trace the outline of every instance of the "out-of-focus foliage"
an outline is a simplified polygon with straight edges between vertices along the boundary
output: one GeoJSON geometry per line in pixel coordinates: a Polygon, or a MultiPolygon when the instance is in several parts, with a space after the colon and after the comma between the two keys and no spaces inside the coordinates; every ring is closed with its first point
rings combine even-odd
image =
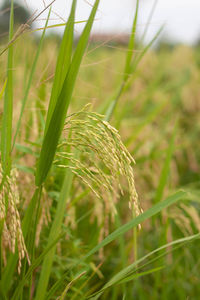
{"type": "MultiPolygon", "coordinates": [[[[183,189],[191,193],[179,204],[166,210],[158,217],[143,224],[137,239],[138,257],[142,257],[153,250],[178,238],[183,238],[200,231],[200,208],[199,204],[200,186],[200,154],[198,145],[200,126],[199,112],[200,108],[200,56],[199,45],[195,48],[182,45],[172,45],[162,42],[158,48],[147,53],[130,79],[118,103],[110,122],[119,132],[123,142],[137,162],[134,168],[135,183],[141,205],[144,211],[178,190],[183,189]]],[[[114,194],[120,195],[119,202],[113,197],[112,201],[116,203],[117,215],[116,219],[107,212],[106,217],[103,205],[83,182],[78,181],[78,177],[84,177],[80,170],[76,167],[75,176],[69,180],[71,188],[67,188],[66,211],[62,211],[64,218],[62,229],[66,236],[58,244],[50,278],[49,290],[63,275],[66,282],[63,282],[55,297],[60,296],[67,284],[74,283],[74,287],[68,291],[69,299],[84,299],[103,286],[109,279],[126,266],[131,264],[135,255],[133,248],[133,236],[132,231],[109,244],[104,251],[99,253],[86,262],[79,264],[79,259],[103,239],[101,221],[106,219],[106,226],[112,231],[133,218],[132,211],[128,208],[129,190],[126,184],[126,176],[120,176],[120,172],[116,172],[122,186],[123,195],[114,182],[114,186],[108,181],[114,194]],[[81,268],[88,271],[86,276],[74,282],[81,268]]],[[[19,175],[17,181],[21,201],[19,211],[23,217],[34,191],[34,178],[36,161],[39,155],[43,136],[47,111],[55,70],[59,39],[48,37],[41,49],[30,90],[22,118],[22,122],[13,153],[13,166],[18,169],[19,175]]],[[[157,273],[142,277],[132,282],[106,290],[101,299],[123,299],[144,299],[196,299],[200,295],[199,242],[196,241],[171,253],[171,245],[158,262],[147,260],[151,268],[164,268],[157,273]]],[[[93,110],[98,113],[106,112],[106,104],[112,100],[122,81],[127,45],[97,42],[87,48],[67,115],[76,113],[90,102],[93,110]]],[[[82,120],[74,139],[73,132],[63,133],[63,142],[67,138],[68,143],[63,143],[64,149],[60,156],[60,165],[65,163],[66,157],[70,162],[70,150],[75,150],[71,158],[76,166],[81,162],[77,160],[77,140],[82,143],[82,151],[79,156],[83,161],[82,167],[89,164],[90,168],[85,167],[85,178],[97,178],[96,174],[103,167],[102,178],[106,179],[111,173],[104,164],[108,163],[102,153],[109,148],[109,157],[115,154],[111,146],[103,148],[97,153],[103,157],[103,163],[99,162],[99,170],[95,166],[93,150],[98,150],[91,142],[88,132],[95,132],[98,123],[93,119],[91,125],[82,120]],[[90,130],[83,134],[79,130],[87,125],[90,130]],[[92,147],[92,151],[87,150],[88,145],[92,147]]],[[[37,243],[34,253],[38,257],[44,249],[49,235],[51,222],[54,218],[60,197],[65,198],[61,190],[64,172],[54,164],[45,182],[41,199],[36,239],[37,243]]],[[[33,37],[26,35],[14,44],[13,88],[14,94],[13,131],[15,131],[34,56],[37,51],[38,44],[33,37]]],[[[1,8],[0,35],[8,31],[10,3],[5,0],[1,8]]],[[[15,8],[15,23],[25,23],[31,14],[16,3],[15,8]]],[[[0,58],[0,93],[6,82],[6,52],[0,58]]],[[[29,291],[25,283],[24,296],[31,295],[38,282],[40,269],[35,269],[29,291]]],[[[104,198],[108,198],[100,181],[91,183],[97,187],[104,198]]],[[[0,99],[0,128],[2,123],[3,103],[0,99]]],[[[109,140],[104,138],[100,145],[109,144],[109,140]]],[[[74,121],[72,129],[76,130],[78,123],[74,121]]],[[[117,164],[113,158],[110,170],[117,164]]],[[[148,271],[149,266],[143,266],[142,271],[148,271]]],[[[24,264],[24,274],[28,267],[24,264]]],[[[6,285],[10,288],[11,279],[6,285]]]]}
{"type": "MultiPolygon", "coordinates": [[[[1,6],[0,7],[0,37],[6,36],[8,33],[9,29],[9,25],[10,7],[10,1],[6,0],[4,0],[1,6]]],[[[14,1],[14,7],[15,21],[15,25],[19,25],[23,24],[27,22],[31,15],[31,12],[25,6],[21,5],[18,1],[14,1]]]]}

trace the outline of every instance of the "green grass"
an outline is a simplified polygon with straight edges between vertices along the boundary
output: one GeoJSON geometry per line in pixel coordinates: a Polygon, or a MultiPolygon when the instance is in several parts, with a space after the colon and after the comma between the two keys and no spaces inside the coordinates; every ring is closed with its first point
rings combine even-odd
{"type": "MultiPolygon", "coordinates": [[[[32,33],[24,35],[12,42],[14,19],[12,2],[11,7],[9,40],[0,52],[0,103],[1,157],[0,198],[1,216],[5,208],[5,214],[0,220],[1,245],[0,258],[0,299],[91,299],[190,299],[197,299],[200,293],[199,280],[199,233],[200,229],[199,202],[200,157],[197,145],[199,134],[199,49],[185,46],[177,46],[172,50],[162,47],[158,50],[152,50],[151,46],[161,32],[162,27],[148,45],[142,45],[148,26],[144,30],[141,40],[136,39],[138,13],[140,6],[137,0],[129,42],[127,46],[107,44],[103,45],[87,45],[100,0],[95,1],[78,43],[74,44],[75,13],[78,8],[78,1],[74,0],[61,40],[46,36],[51,9],[38,42],[32,33]],[[11,224],[10,207],[12,200],[19,211],[24,239],[31,263],[23,257],[20,275],[17,271],[19,256],[18,248],[13,254],[5,245],[5,226],[11,224]],[[135,184],[143,212],[136,216],[134,209],[129,208],[131,189],[130,178],[134,169],[135,184]],[[19,204],[14,196],[5,195],[5,188],[13,192],[13,187],[20,192],[19,204]],[[121,139],[136,161],[136,165],[127,163],[129,155],[121,145],[121,139]],[[13,168],[18,170],[17,186],[13,181],[13,168]],[[121,189],[116,185],[120,181],[121,189]],[[93,105],[85,107],[89,102],[93,105]],[[109,121],[112,127],[104,121],[109,121]],[[7,262],[4,257],[5,249],[7,262]]],[[[155,1],[148,20],[151,20],[157,1],[155,1]]]]}

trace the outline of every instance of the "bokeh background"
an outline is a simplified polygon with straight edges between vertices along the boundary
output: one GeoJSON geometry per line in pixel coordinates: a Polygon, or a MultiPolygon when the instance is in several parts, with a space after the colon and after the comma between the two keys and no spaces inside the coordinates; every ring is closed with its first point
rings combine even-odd
{"type": "MultiPolygon", "coordinates": [[[[142,209],[146,210],[181,189],[190,192],[179,203],[166,210],[155,220],[149,219],[138,233],[137,247],[139,258],[167,243],[200,232],[200,160],[199,143],[200,121],[199,115],[200,107],[200,20],[199,16],[200,0],[140,0],[139,17],[136,33],[137,37],[134,49],[129,79],[120,97],[110,122],[119,132],[123,142],[136,161],[134,167],[135,181],[142,209]],[[145,47],[164,23],[164,30],[152,47],[144,51],[145,47]],[[144,43],[140,41],[146,27],[147,32],[144,43]],[[153,8],[152,19],[148,21],[153,8]]],[[[136,0],[101,0],[92,33],[95,43],[90,43],[84,56],[68,113],[77,112],[90,102],[94,111],[105,114],[117,96],[126,74],[125,66],[129,36],[135,12],[136,0]]],[[[55,72],[57,58],[64,26],[46,30],[48,34],[41,48],[36,68],[31,80],[31,84],[13,159],[13,165],[17,167],[20,173],[19,187],[23,202],[22,212],[26,208],[34,187],[34,170],[41,146],[43,130],[55,72]]],[[[199,280],[200,276],[199,241],[195,241],[169,253],[159,260],[151,263],[151,268],[165,266],[159,273],[152,273],[126,285],[127,298],[123,298],[121,287],[106,291],[103,299],[137,299],[141,300],[170,299],[174,300],[199,299],[200,291],[199,280]]],[[[56,262],[53,267],[51,280],[52,284],[63,275],[64,269],[70,268],[71,261],[83,256],[90,249],[96,245],[102,237],[99,233],[98,217],[105,217],[105,211],[99,209],[99,203],[94,195],[76,178],[73,183],[72,190],[69,197],[70,203],[67,207],[65,223],[67,232],[70,237],[63,242],[61,254],[56,256],[56,262]]],[[[14,101],[13,122],[14,132],[20,114],[21,106],[35,56],[38,48],[41,30],[33,33],[28,32],[20,36],[14,45],[14,62],[13,73],[14,101]]],[[[89,283],[79,282],[75,285],[78,292],[83,283],[83,294],[100,287],[125,266],[129,265],[133,260],[133,236],[131,232],[124,237],[124,249],[120,249],[118,240],[106,249],[105,262],[100,269],[104,277],[95,276],[89,283]]],[[[49,203],[49,212],[53,219],[61,188],[62,174],[56,167],[46,180],[44,203],[49,203]]],[[[123,179],[122,184],[125,189],[124,195],[120,195],[117,207],[119,220],[114,223],[110,222],[109,227],[110,232],[131,219],[132,215],[128,207],[128,191],[123,179]]],[[[53,25],[66,22],[70,10],[71,0],[55,0],[49,24],[53,25]]],[[[20,0],[21,5],[30,11],[29,16],[34,13],[38,14],[52,1],[42,0],[20,0]]],[[[88,18],[93,0],[78,0],[76,20],[83,21],[88,18]]],[[[2,50],[7,45],[6,24],[9,24],[4,8],[0,14],[0,26],[3,39],[0,41],[2,50]]],[[[6,51],[0,57],[0,91],[6,80],[6,51]]],[[[48,13],[44,12],[33,24],[34,29],[43,27],[48,13]]],[[[46,241],[50,226],[43,224],[40,241],[46,241]]],[[[80,35],[84,23],[76,25],[76,38],[80,35]]],[[[24,14],[25,18],[19,18],[17,26],[27,20],[28,15],[24,14]]],[[[78,299],[82,296],[72,297],[74,291],[69,291],[69,299],[78,299]]],[[[3,101],[0,101],[0,118],[3,111],[3,101]]],[[[15,15],[17,18],[18,4],[15,5],[15,15]]],[[[94,263],[101,262],[97,256],[94,263]]],[[[147,265],[142,271],[150,270],[147,265]]],[[[39,242],[38,254],[42,247],[39,242]]],[[[10,2],[0,0],[1,4],[10,2]]],[[[76,39],[74,49],[78,43],[76,39]]]]}
{"type": "MultiPolygon", "coordinates": [[[[165,24],[165,28],[163,36],[169,40],[175,42],[179,42],[189,44],[194,44],[200,39],[200,20],[199,16],[200,6],[200,0],[168,0],[170,1],[162,0],[140,0],[140,8],[138,32],[139,35],[148,21],[148,17],[154,3],[156,6],[153,17],[149,25],[147,40],[152,38],[152,37],[161,25],[165,24]]],[[[93,32],[98,33],[116,33],[121,34],[130,32],[136,1],[134,0],[101,0],[97,17],[93,28],[93,32]]],[[[71,2],[71,0],[56,0],[53,7],[54,16],[56,20],[52,20],[51,23],[57,23],[67,19],[71,2]]],[[[77,14],[77,20],[83,20],[87,19],[91,7],[89,6],[95,1],[87,0],[79,0],[77,14]]],[[[52,1],[47,0],[20,0],[19,3],[23,4],[33,11],[39,11],[52,1]]],[[[41,25],[43,21],[36,21],[35,26],[41,25]]],[[[81,30],[83,26],[78,26],[77,30],[81,30]]],[[[48,14],[44,13],[41,18],[43,18],[48,14]]]]}

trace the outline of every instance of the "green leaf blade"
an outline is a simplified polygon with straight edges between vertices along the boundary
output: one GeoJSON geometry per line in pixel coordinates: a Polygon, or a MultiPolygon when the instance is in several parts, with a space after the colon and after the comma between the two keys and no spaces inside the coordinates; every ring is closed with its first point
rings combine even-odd
{"type": "MultiPolygon", "coordinates": [[[[7,73],[7,82],[5,90],[4,103],[4,108],[2,122],[1,146],[2,166],[4,173],[4,175],[8,175],[10,174],[11,166],[11,157],[12,135],[12,128],[13,106],[13,46],[11,46],[8,51],[7,73]]],[[[9,32],[9,40],[12,40],[13,35],[14,21],[14,3],[12,0],[11,3],[10,19],[9,32]]]]}
{"type": "Polygon", "coordinates": [[[90,33],[94,19],[100,0],[96,0],[87,23],[81,36],[75,52],[68,72],[63,84],[61,92],[59,96],[53,113],[45,136],[43,142],[38,164],[36,172],[36,185],[38,186],[42,184],[46,178],[52,164],[53,160],[56,150],[59,139],[63,128],[66,115],[69,106],[73,91],[75,83],[83,56],[85,52],[87,45],[90,33]]]}

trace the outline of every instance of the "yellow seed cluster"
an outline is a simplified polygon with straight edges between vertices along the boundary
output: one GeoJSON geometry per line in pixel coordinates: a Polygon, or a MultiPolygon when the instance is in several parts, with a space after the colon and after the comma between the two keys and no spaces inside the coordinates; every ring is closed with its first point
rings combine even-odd
{"type": "Polygon", "coordinates": [[[104,234],[108,235],[109,215],[113,221],[116,212],[115,205],[118,198],[118,191],[124,192],[120,183],[122,178],[127,179],[129,190],[129,206],[134,212],[135,216],[139,215],[141,211],[135,186],[132,164],[135,164],[134,160],[122,142],[119,134],[117,130],[104,120],[103,116],[93,112],[89,112],[84,109],[83,110],[68,117],[65,124],[65,133],[67,133],[67,137],[58,148],[57,158],[55,162],[58,166],[71,169],[73,173],[87,185],[97,197],[94,209],[99,225],[104,225],[104,234]],[[78,158],[74,157],[75,149],[79,152],[78,158]],[[66,147],[72,149],[68,152],[64,151],[66,147]],[[102,221],[102,216],[104,217],[102,221]]]}
{"type": "Polygon", "coordinates": [[[29,258],[25,244],[21,226],[20,216],[17,207],[19,203],[19,194],[17,184],[17,172],[14,168],[11,172],[10,176],[3,179],[3,173],[2,168],[0,163],[0,184],[2,184],[0,195],[0,221],[3,221],[2,239],[2,243],[3,255],[4,262],[6,265],[6,250],[9,249],[14,254],[17,247],[19,259],[18,266],[18,271],[20,274],[21,268],[21,263],[22,259],[26,256],[29,264],[29,258]]]}

